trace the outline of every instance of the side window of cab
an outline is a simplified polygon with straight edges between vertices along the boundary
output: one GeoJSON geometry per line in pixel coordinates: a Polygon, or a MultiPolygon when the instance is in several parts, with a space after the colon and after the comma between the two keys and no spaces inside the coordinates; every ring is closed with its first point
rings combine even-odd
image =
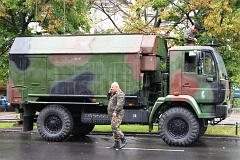
{"type": "Polygon", "coordinates": [[[216,71],[215,63],[212,56],[211,52],[202,52],[204,53],[203,62],[203,73],[206,75],[215,75],[216,71]]]}
{"type": "Polygon", "coordinates": [[[184,59],[184,72],[196,72],[196,55],[194,55],[189,52],[185,52],[184,59]]]}

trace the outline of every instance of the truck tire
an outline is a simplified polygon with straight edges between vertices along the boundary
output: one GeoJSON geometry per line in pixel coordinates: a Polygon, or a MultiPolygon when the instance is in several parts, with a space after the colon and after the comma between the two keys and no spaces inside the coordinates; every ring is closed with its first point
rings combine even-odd
{"type": "Polygon", "coordinates": [[[166,143],[171,146],[186,146],[191,144],[198,137],[199,131],[199,125],[198,121],[195,116],[192,112],[185,108],[179,107],[173,107],[164,112],[161,116],[159,122],[159,130],[160,136],[163,140],[166,143]]]}
{"type": "Polygon", "coordinates": [[[39,134],[46,140],[49,141],[53,141],[57,142],[65,140],[69,136],[72,131],[73,127],[73,119],[70,112],[64,107],[59,105],[50,105],[46,107],[39,113],[37,120],[37,126],[39,134]]]}
{"type": "Polygon", "coordinates": [[[198,139],[205,134],[206,130],[207,130],[208,125],[207,121],[205,124],[204,120],[200,119],[199,122],[199,134],[197,139],[198,139]]]}
{"type": "Polygon", "coordinates": [[[77,136],[84,136],[88,134],[94,129],[95,125],[91,124],[84,124],[82,123],[78,125],[73,127],[72,135],[77,136]]]}
{"type": "Polygon", "coordinates": [[[72,135],[77,136],[84,136],[88,134],[92,131],[95,126],[95,124],[86,124],[81,122],[81,116],[75,116],[73,117],[74,123],[73,129],[72,131],[72,135]]]}
{"type": "Polygon", "coordinates": [[[109,116],[107,114],[99,113],[83,113],[81,116],[81,122],[85,124],[111,124],[111,122],[109,116]]]}

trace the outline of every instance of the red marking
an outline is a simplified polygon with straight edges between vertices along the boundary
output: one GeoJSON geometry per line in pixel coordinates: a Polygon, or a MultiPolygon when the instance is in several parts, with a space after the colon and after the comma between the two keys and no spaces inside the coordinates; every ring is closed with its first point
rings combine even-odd
{"type": "Polygon", "coordinates": [[[128,64],[132,69],[134,78],[136,78],[138,81],[140,77],[140,70],[139,67],[140,69],[140,64],[139,60],[140,62],[140,57],[137,59],[136,57],[140,55],[137,54],[126,54],[125,59],[128,64]]]}
{"type": "Polygon", "coordinates": [[[22,97],[19,91],[15,88],[13,83],[11,79],[9,79],[8,84],[9,82],[8,87],[8,102],[11,103],[18,103],[19,104],[23,102],[22,99],[22,97]],[[14,102],[14,99],[17,99],[18,101],[19,102],[14,102]],[[17,98],[12,98],[15,97],[17,98]]]}
{"type": "Polygon", "coordinates": [[[181,72],[174,74],[173,80],[171,81],[170,88],[170,94],[173,94],[173,92],[179,92],[181,95],[181,72]]]}
{"type": "Polygon", "coordinates": [[[187,76],[183,74],[180,71],[175,74],[174,75],[172,82],[171,80],[170,89],[171,93],[169,94],[173,94],[173,92],[178,92],[183,95],[183,94],[192,96],[196,94],[197,90],[198,89],[192,89],[195,88],[199,88],[198,82],[192,77],[187,76]],[[189,87],[184,87],[183,89],[182,85],[184,84],[188,84],[191,86],[189,87]]]}

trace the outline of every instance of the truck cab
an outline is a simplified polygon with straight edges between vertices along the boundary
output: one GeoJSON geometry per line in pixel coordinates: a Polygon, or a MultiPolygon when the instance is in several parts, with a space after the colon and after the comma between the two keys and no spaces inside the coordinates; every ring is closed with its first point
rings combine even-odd
{"type": "Polygon", "coordinates": [[[167,70],[163,74],[163,82],[164,86],[163,93],[156,101],[151,110],[149,121],[149,130],[152,129],[154,120],[157,119],[159,128],[160,136],[167,144],[177,146],[181,145],[185,146],[190,144],[203,135],[207,129],[208,124],[210,123],[214,125],[218,123],[227,117],[230,109],[231,109],[227,102],[230,98],[230,87],[225,65],[221,57],[214,48],[207,46],[179,46],[170,48],[168,53],[167,70]]]}
{"type": "Polygon", "coordinates": [[[170,70],[169,75],[170,79],[169,86],[169,94],[173,95],[177,93],[180,95],[188,95],[194,98],[198,104],[200,111],[198,115],[200,119],[205,117],[212,118],[226,118],[227,116],[226,112],[228,108],[227,103],[228,98],[229,100],[230,92],[229,81],[225,66],[223,61],[220,55],[216,52],[214,48],[206,46],[184,46],[182,47],[174,47],[169,50],[170,62],[170,70]]]}

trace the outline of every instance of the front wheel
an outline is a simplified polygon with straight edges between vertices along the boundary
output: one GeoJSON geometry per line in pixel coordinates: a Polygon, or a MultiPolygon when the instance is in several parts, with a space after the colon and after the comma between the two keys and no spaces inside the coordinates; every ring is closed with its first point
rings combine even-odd
{"type": "Polygon", "coordinates": [[[72,132],[73,126],[73,119],[70,112],[64,107],[59,105],[50,105],[46,107],[39,113],[39,115],[37,119],[37,126],[39,134],[46,140],[49,141],[56,141],[56,142],[65,140],[70,134],[72,132]]]}
{"type": "Polygon", "coordinates": [[[161,116],[159,122],[159,130],[160,136],[163,140],[163,141],[169,145],[174,146],[186,146],[191,144],[198,137],[199,131],[199,125],[198,121],[193,113],[187,109],[182,107],[173,107],[164,112],[161,116]]]}
{"type": "Polygon", "coordinates": [[[207,130],[208,125],[208,121],[203,119],[200,119],[199,122],[199,132],[198,139],[202,136],[204,135],[207,130]]]}

